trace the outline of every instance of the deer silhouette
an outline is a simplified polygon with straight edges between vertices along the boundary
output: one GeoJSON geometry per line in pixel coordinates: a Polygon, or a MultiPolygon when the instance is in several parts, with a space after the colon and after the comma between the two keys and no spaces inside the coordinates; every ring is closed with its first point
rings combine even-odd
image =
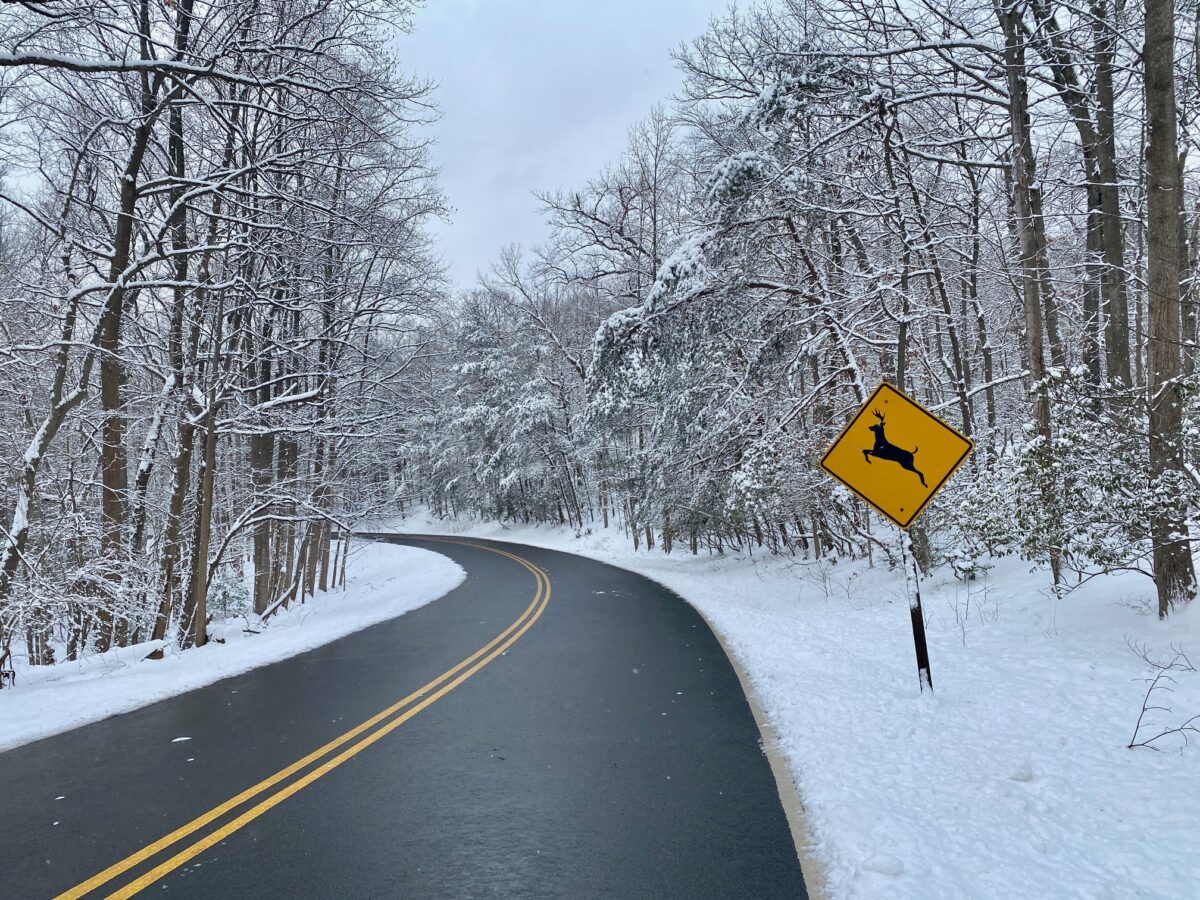
{"type": "Polygon", "coordinates": [[[918,448],[914,447],[911,452],[898,447],[887,440],[884,433],[885,417],[876,408],[872,414],[879,420],[879,424],[868,426],[874,434],[874,444],[872,448],[863,450],[864,457],[867,463],[871,463],[871,457],[895,462],[902,468],[917,474],[920,479],[922,486],[927,487],[924,476],[914,465],[914,457],[918,448]]]}

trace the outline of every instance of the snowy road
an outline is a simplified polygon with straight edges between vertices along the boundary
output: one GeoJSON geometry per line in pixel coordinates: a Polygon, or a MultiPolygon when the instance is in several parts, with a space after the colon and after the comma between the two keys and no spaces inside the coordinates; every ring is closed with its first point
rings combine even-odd
{"type": "Polygon", "coordinates": [[[441,897],[804,898],[796,851],[754,721],[733,669],[701,616],[673,594],[641,576],[560,552],[490,542],[487,547],[389,536],[442,552],[467,569],[467,580],[442,600],[309,652],[137,711],[0,754],[0,788],[8,813],[0,818],[1,892],[12,897],[106,896],[167,889],[171,897],[441,897]]]}

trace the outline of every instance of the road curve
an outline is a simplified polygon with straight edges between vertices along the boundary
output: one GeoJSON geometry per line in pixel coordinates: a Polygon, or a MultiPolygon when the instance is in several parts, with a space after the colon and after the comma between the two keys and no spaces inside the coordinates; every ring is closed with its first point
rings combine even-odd
{"type": "Polygon", "coordinates": [[[156,895],[177,898],[723,898],[806,898],[797,854],[753,717],[730,663],[702,617],[676,595],[641,576],[565,553],[497,542],[402,536],[379,538],[441,551],[464,567],[468,579],[439,601],[315,650],[129,713],[0,754],[0,893],[17,898],[156,895]]]}

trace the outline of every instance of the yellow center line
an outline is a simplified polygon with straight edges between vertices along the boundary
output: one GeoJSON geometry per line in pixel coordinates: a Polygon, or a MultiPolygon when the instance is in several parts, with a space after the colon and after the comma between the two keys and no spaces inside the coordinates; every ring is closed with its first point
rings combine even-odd
{"type": "Polygon", "coordinates": [[[226,837],[378,740],[455,688],[509,649],[540,617],[550,598],[550,579],[543,570],[516,554],[472,542],[439,539],[451,543],[458,543],[507,557],[517,562],[533,574],[537,587],[533,600],[515,621],[487,644],[453,667],[391,706],[297,761],[58,896],[54,900],[77,900],[161,851],[198,831],[218,818],[273,787],[432,691],[431,695],[399,716],[289,785],[251,808],[219,829],[193,844],[110,896],[129,897],[226,837]]]}

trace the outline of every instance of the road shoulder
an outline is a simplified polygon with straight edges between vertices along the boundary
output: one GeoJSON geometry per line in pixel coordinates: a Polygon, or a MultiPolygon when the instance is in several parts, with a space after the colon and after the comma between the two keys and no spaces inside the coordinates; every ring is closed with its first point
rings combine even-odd
{"type": "Polygon", "coordinates": [[[0,690],[0,752],[131,711],[316,648],[439,599],[464,581],[466,574],[460,566],[432,550],[383,544],[367,545],[351,558],[347,588],[323,593],[275,616],[266,628],[252,628],[249,620],[233,616],[212,629],[215,639],[206,647],[179,652],[172,643],[166,658],[159,661],[145,659],[158,645],[149,642],[50,666],[19,669],[16,689],[0,690]]]}

